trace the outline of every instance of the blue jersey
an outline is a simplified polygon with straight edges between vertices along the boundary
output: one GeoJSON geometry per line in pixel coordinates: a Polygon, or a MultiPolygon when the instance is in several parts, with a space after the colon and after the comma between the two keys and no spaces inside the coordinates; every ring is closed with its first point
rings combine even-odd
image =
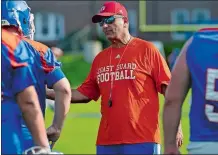
{"type": "Polygon", "coordinates": [[[55,83],[65,77],[65,76],[61,69],[61,63],[57,61],[53,53],[50,48],[49,48],[43,44],[36,41],[30,40],[26,38],[22,38],[29,43],[32,48],[33,46],[35,50],[32,54],[36,61],[37,65],[34,66],[32,70],[33,70],[34,75],[36,78],[37,82],[35,86],[39,99],[41,108],[44,116],[45,116],[46,100],[46,86],[47,84],[48,88],[52,88],[55,83]]]}
{"type": "MultiPolygon", "coordinates": [[[[18,37],[10,33],[3,29],[2,32],[2,40],[1,47],[2,45],[1,56],[1,64],[2,78],[1,82],[2,96],[2,106],[6,107],[7,104],[12,103],[17,107],[15,95],[31,85],[34,85],[36,82],[31,69],[31,65],[34,62],[28,47],[29,45],[18,37]]],[[[8,111],[6,109],[6,116],[8,111]]],[[[18,112],[19,110],[15,111],[18,112]]],[[[12,110],[11,108],[10,111],[12,110]]]]}
{"type": "Polygon", "coordinates": [[[170,70],[172,70],[180,53],[180,49],[174,49],[174,50],[171,54],[169,58],[169,66],[170,70]]]}
{"type": "Polygon", "coordinates": [[[21,130],[21,119],[22,117],[20,109],[16,101],[16,94],[23,91],[26,88],[30,86],[34,86],[36,83],[35,77],[34,77],[31,66],[34,64],[34,60],[32,56],[31,50],[35,50],[33,48],[29,48],[29,44],[21,40],[21,38],[10,33],[2,28],[2,38],[1,47],[2,45],[1,54],[1,70],[2,74],[1,85],[2,94],[1,111],[1,117],[2,129],[1,127],[2,135],[1,139],[2,141],[2,145],[1,154],[21,154],[23,150],[23,140],[21,130]]]}
{"type": "Polygon", "coordinates": [[[218,29],[213,29],[215,30],[198,32],[193,36],[192,44],[189,47],[187,53],[187,62],[189,70],[191,75],[192,83],[191,82],[192,90],[192,103],[190,111],[190,120],[191,132],[190,141],[218,141],[218,29]]]}
{"type": "MultiPolygon", "coordinates": [[[[37,82],[35,86],[38,96],[40,103],[41,109],[43,113],[44,117],[45,115],[46,101],[46,86],[47,84],[48,88],[52,88],[52,87],[56,82],[65,77],[60,67],[61,64],[58,62],[56,60],[53,53],[52,52],[48,47],[38,42],[24,38],[25,40],[33,46],[35,50],[32,54],[35,59],[37,65],[36,65],[32,68],[34,75],[36,78],[37,82]]],[[[23,148],[24,150],[34,146],[33,140],[31,135],[24,122],[22,122],[22,135],[24,140],[23,143],[23,148]]]]}

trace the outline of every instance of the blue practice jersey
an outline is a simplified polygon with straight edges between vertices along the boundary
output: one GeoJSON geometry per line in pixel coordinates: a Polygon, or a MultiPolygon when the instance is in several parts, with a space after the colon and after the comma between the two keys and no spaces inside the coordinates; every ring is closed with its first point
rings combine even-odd
{"type": "Polygon", "coordinates": [[[41,108],[44,116],[45,116],[46,100],[46,85],[50,88],[58,81],[65,77],[65,76],[61,69],[61,63],[57,61],[53,53],[50,48],[49,48],[43,44],[36,41],[30,40],[26,38],[22,38],[26,40],[25,41],[29,43],[32,48],[33,46],[35,50],[36,51],[32,52],[34,58],[37,65],[34,66],[32,70],[33,70],[34,75],[36,78],[37,82],[35,86],[39,99],[41,108]]]}
{"type": "MultiPolygon", "coordinates": [[[[2,99],[2,117],[6,117],[16,113],[20,115],[20,111],[17,104],[16,103],[16,94],[22,91],[26,88],[36,83],[36,81],[34,77],[31,69],[31,65],[34,62],[29,48],[28,49],[29,44],[23,41],[19,37],[14,35],[3,29],[2,31],[1,54],[1,69],[2,77],[1,81],[2,99]]],[[[34,50],[33,47],[32,50],[34,50]]]]}
{"type": "Polygon", "coordinates": [[[208,30],[204,29],[206,30],[198,32],[193,36],[193,40],[187,51],[187,62],[188,66],[191,76],[192,81],[191,85],[192,89],[192,101],[190,113],[190,120],[191,132],[190,141],[218,141],[218,29],[208,30]]]}
{"type": "Polygon", "coordinates": [[[168,61],[169,59],[169,67],[172,72],[172,70],[173,68],[180,53],[180,49],[174,49],[174,50],[170,55],[168,61]]]}
{"type": "MultiPolygon", "coordinates": [[[[19,38],[19,41],[15,42],[5,34],[7,32],[3,31],[2,46],[2,53],[3,57],[2,58],[2,90],[4,102],[8,101],[8,98],[13,97],[15,93],[22,90],[31,83],[32,84],[34,82],[34,85],[37,92],[40,104],[43,114],[45,113],[45,109],[46,103],[45,104],[46,96],[46,90],[45,92],[46,84],[51,89],[54,84],[61,79],[65,77],[65,76],[60,67],[61,63],[57,62],[55,57],[51,50],[46,46],[42,44],[35,41],[28,40],[24,38],[19,38]],[[27,77],[24,73],[16,76],[25,75],[23,78],[14,78],[15,82],[11,80],[10,69],[3,65],[8,65],[6,62],[6,57],[8,58],[7,62],[12,65],[16,62],[27,62],[25,65],[29,64],[27,68],[30,70],[28,74],[31,74],[27,77]],[[30,78],[34,78],[34,81],[28,80],[25,79],[29,77],[30,78]],[[14,82],[15,84],[10,85],[10,82],[14,82]],[[8,44],[5,43],[7,40],[8,44]],[[25,46],[25,50],[24,51],[24,46],[25,46]],[[4,55],[6,56],[4,59],[4,55]]],[[[15,71],[18,72],[20,70],[24,71],[24,66],[18,70],[15,71]]],[[[15,37],[14,34],[10,36],[15,37]]]]}

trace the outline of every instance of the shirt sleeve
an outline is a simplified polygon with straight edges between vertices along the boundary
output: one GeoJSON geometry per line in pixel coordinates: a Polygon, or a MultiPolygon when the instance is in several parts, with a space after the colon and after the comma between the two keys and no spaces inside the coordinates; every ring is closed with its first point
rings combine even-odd
{"type": "Polygon", "coordinates": [[[54,70],[46,75],[46,81],[48,88],[50,88],[51,89],[55,83],[62,79],[63,78],[65,78],[65,76],[61,69],[61,68],[56,67],[54,70]]]}
{"type": "Polygon", "coordinates": [[[13,70],[13,77],[12,86],[12,90],[14,94],[18,93],[22,91],[26,88],[30,86],[35,84],[36,82],[36,80],[32,72],[30,67],[28,66],[24,66],[26,67],[20,67],[13,70]]]}
{"type": "Polygon", "coordinates": [[[50,50],[52,49],[48,49],[46,53],[43,56],[42,61],[41,59],[43,66],[44,70],[46,73],[46,83],[48,86],[48,88],[52,88],[54,84],[60,80],[65,77],[65,76],[62,70],[61,69],[61,63],[57,61],[52,51],[50,50]]]}
{"type": "Polygon", "coordinates": [[[36,83],[36,80],[34,74],[32,73],[31,64],[32,66],[34,62],[33,61],[32,55],[30,53],[31,48],[30,50],[27,46],[26,47],[24,42],[20,42],[20,43],[14,51],[12,56],[11,54],[9,57],[11,64],[13,75],[12,86],[12,90],[14,94],[18,93],[22,91],[26,88],[36,83]]]}
{"type": "Polygon", "coordinates": [[[95,60],[94,60],[89,74],[85,81],[77,88],[78,91],[84,95],[88,97],[88,98],[93,100],[96,101],[98,100],[100,96],[100,92],[99,87],[96,80],[96,71],[95,60]]]}
{"type": "Polygon", "coordinates": [[[59,68],[61,67],[61,63],[57,61],[53,53],[49,47],[46,52],[42,54],[41,55],[41,60],[42,66],[44,70],[44,72],[49,73],[53,71],[56,67],[60,67],[59,68]]]}
{"type": "Polygon", "coordinates": [[[152,69],[151,74],[152,72],[152,76],[155,82],[156,88],[159,93],[163,93],[161,91],[161,85],[166,84],[164,85],[168,85],[170,81],[171,75],[170,71],[168,67],[167,63],[157,48],[153,45],[153,47],[151,49],[151,58],[150,58],[152,69]]]}

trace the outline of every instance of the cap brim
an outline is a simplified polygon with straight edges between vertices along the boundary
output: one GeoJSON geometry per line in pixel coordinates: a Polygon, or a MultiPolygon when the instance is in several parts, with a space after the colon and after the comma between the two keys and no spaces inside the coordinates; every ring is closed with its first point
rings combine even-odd
{"type": "Polygon", "coordinates": [[[108,13],[104,12],[106,13],[101,13],[97,14],[92,17],[92,22],[95,23],[101,22],[102,17],[106,17],[116,15],[113,13],[108,13]]]}

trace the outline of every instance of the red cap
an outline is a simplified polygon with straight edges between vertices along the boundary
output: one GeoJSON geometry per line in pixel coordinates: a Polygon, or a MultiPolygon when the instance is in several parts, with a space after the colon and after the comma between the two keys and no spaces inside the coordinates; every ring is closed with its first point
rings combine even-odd
{"type": "Polygon", "coordinates": [[[127,11],[123,5],[117,2],[113,1],[108,1],[110,2],[105,2],[101,9],[100,8],[100,12],[92,17],[92,21],[93,23],[97,23],[101,21],[101,17],[104,16],[104,17],[116,15],[121,15],[128,18],[128,14],[127,11]]]}

